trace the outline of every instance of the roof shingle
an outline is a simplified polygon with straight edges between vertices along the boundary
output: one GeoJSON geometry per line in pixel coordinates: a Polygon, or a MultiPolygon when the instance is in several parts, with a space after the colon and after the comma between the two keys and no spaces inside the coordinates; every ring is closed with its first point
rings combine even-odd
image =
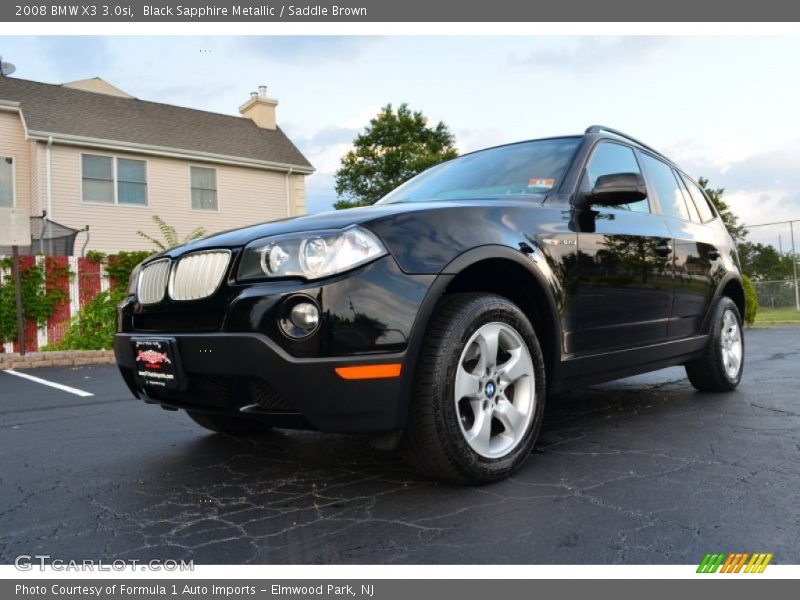
{"type": "Polygon", "coordinates": [[[168,149],[211,154],[306,168],[311,168],[310,163],[280,129],[272,130],[259,128],[250,119],[130,98],[117,97],[50,84],[8,77],[0,77],[0,99],[19,103],[29,131],[84,137],[107,141],[145,145],[168,149]]]}

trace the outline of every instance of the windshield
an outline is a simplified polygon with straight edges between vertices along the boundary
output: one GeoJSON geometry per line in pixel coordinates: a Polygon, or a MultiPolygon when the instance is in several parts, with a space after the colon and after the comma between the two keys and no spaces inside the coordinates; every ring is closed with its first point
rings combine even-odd
{"type": "Polygon", "coordinates": [[[469,154],[438,165],[427,170],[406,182],[382,198],[377,204],[453,199],[480,198],[512,195],[517,196],[546,193],[557,188],[582,138],[574,137],[532,141],[493,148],[469,154]]]}

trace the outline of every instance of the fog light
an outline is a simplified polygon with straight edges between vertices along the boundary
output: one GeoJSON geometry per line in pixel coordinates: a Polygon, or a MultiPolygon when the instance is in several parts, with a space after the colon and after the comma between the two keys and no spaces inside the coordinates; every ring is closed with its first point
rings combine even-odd
{"type": "Polygon", "coordinates": [[[297,340],[305,338],[311,335],[317,331],[320,325],[320,312],[318,307],[314,301],[307,296],[299,295],[289,299],[283,304],[279,321],[280,328],[287,337],[297,340]]]}
{"type": "Polygon", "coordinates": [[[306,330],[313,330],[319,324],[319,311],[315,305],[309,302],[302,302],[297,304],[292,308],[290,316],[292,323],[299,328],[306,330]]]}

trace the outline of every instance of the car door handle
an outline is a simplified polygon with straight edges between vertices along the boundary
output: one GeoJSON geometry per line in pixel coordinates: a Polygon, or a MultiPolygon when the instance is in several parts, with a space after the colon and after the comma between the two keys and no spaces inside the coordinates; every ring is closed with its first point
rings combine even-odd
{"type": "Polygon", "coordinates": [[[663,243],[658,244],[654,249],[657,254],[662,257],[666,257],[668,255],[672,252],[672,246],[665,242],[661,242],[663,243]]]}

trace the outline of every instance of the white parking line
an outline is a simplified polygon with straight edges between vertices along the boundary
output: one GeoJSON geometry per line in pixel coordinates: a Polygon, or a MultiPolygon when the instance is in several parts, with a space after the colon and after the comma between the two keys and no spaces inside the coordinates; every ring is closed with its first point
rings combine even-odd
{"type": "Polygon", "coordinates": [[[79,389],[64,385],[20,372],[12,370],[6,370],[1,372],[3,372],[25,379],[44,385],[58,389],[82,397],[90,397],[95,394],[88,392],[79,389]]]}

